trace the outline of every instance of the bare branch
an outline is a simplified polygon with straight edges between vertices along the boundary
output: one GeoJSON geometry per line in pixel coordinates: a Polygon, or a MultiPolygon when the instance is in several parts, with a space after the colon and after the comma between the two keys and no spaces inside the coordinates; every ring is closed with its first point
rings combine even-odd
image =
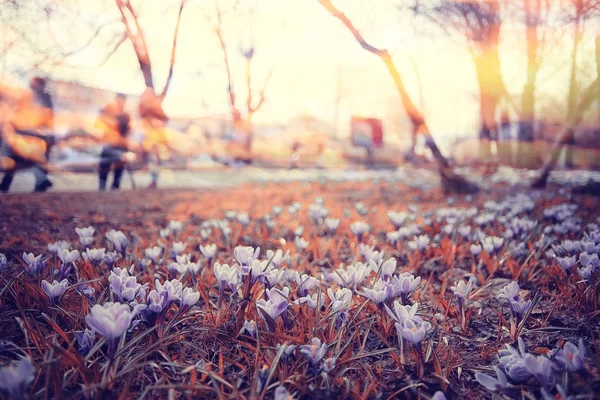
{"type": "Polygon", "coordinates": [[[266,100],[265,95],[266,88],[273,74],[274,70],[272,68],[266,78],[262,88],[260,92],[260,97],[258,102],[255,106],[251,106],[251,101],[249,95],[248,108],[248,119],[250,120],[253,114],[257,111],[258,111],[265,101],[266,100]]]}
{"type": "Polygon", "coordinates": [[[186,0],[181,0],[178,13],[172,45],[171,56],[169,70],[167,78],[163,90],[160,95],[163,100],[166,95],[172,78],[175,60],[176,54],[176,49],[178,38],[179,27],[182,13],[186,0]]]}
{"type": "Polygon", "coordinates": [[[123,43],[127,40],[128,36],[124,33],[123,33],[119,40],[116,43],[111,50],[107,54],[103,60],[98,64],[100,66],[104,64],[113,56],[123,43]]]}

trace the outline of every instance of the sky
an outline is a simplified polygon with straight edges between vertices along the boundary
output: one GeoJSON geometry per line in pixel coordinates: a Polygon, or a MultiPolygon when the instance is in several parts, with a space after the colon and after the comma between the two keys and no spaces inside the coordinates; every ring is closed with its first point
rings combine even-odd
{"type": "MultiPolygon", "coordinates": [[[[408,138],[402,105],[385,66],[377,57],[363,50],[345,27],[314,0],[248,0],[243,6],[253,6],[254,12],[227,13],[224,18],[225,38],[229,45],[235,87],[241,102],[245,99],[244,62],[237,49],[252,37],[256,50],[253,66],[255,88],[259,89],[271,68],[273,74],[265,92],[267,101],[254,117],[254,122],[264,124],[283,123],[298,115],[311,115],[337,126],[342,137],[348,134],[350,115],[383,118],[387,139],[408,138]]],[[[333,3],[349,16],[372,45],[392,51],[397,66],[415,103],[422,105],[434,135],[442,140],[475,133],[479,123],[478,92],[472,61],[460,37],[447,37],[437,29],[420,26],[417,34],[406,17],[397,8],[398,1],[339,0],[333,3]],[[424,95],[421,100],[417,70],[424,95]]],[[[174,76],[164,106],[170,116],[228,115],[229,109],[222,52],[214,32],[214,0],[188,0],[181,22],[174,76]]],[[[99,65],[107,53],[107,41],[123,27],[118,21],[104,29],[98,39],[64,64],[52,69],[51,76],[138,95],[143,89],[143,79],[131,44],[126,41],[106,63],[99,65]]],[[[156,85],[160,90],[166,78],[178,0],[132,0],[146,35],[156,85]]],[[[118,18],[116,6],[109,0],[61,0],[76,12],[48,25],[53,41],[76,46],[86,42],[92,32],[88,26],[118,18]]],[[[501,59],[504,77],[510,92],[518,95],[525,81],[524,35],[521,27],[505,25],[502,32],[501,59]]],[[[564,59],[572,39],[566,35],[557,39],[556,50],[547,55],[548,60],[540,73],[539,92],[562,102],[566,96],[568,70],[564,59]]],[[[593,51],[593,39],[587,35],[581,50],[583,60],[589,63],[593,51]]],[[[14,64],[26,61],[27,56],[17,54],[9,61],[14,64]]],[[[230,0],[221,0],[222,8],[228,11],[230,0]]]]}

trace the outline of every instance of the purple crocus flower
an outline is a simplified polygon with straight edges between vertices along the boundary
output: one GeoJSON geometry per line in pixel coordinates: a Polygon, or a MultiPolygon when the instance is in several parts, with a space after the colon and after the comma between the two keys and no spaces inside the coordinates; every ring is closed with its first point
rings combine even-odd
{"type": "Polygon", "coordinates": [[[404,304],[408,304],[410,295],[417,288],[421,281],[421,277],[415,277],[411,273],[406,272],[397,276],[393,276],[390,282],[390,289],[392,290],[391,297],[401,296],[402,302],[404,304]]]}
{"type": "Polygon", "coordinates": [[[83,252],[83,256],[86,261],[90,261],[96,266],[104,259],[106,250],[103,248],[98,249],[94,249],[86,248],[85,252],[83,252]]]}
{"type": "Polygon", "coordinates": [[[362,238],[364,234],[370,231],[370,226],[366,223],[362,221],[354,221],[350,226],[351,231],[354,233],[357,238],[358,242],[362,241],[362,238]]]}
{"type": "Polygon", "coordinates": [[[92,347],[94,342],[95,337],[94,332],[88,329],[81,331],[76,331],[76,337],[78,349],[79,353],[84,356],[88,354],[92,347]]]}
{"type": "MultiPolygon", "coordinates": [[[[267,301],[263,299],[258,300],[256,304],[258,310],[262,311],[263,317],[268,316],[272,321],[276,321],[277,317],[282,314],[286,311],[288,307],[288,303],[285,298],[282,302],[280,298],[274,296],[267,301]]],[[[269,324],[272,322],[267,319],[269,324]]]]}
{"type": "Polygon", "coordinates": [[[181,303],[181,307],[184,308],[189,308],[193,306],[198,302],[200,296],[200,292],[196,291],[191,288],[185,288],[182,292],[181,303]]]}
{"type": "Polygon", "coordinates": [[[377,280],[374,285],[372,289],[368,288],[364,288],[363,290],[366,297],[375,303],[378,307],[383,308],[384,304],[388,297],[388,283],[382,280],[377,280]]]}
{"type": "Polygon", "coordinates": [[[106,252],[104,256],[104,261],[109,268],[112,268],[116,262],[117,258],[117,253],[113,251],[114,252],[106,252]]]}
{"type": "Polygon", "coordinates": [[[30,358],[28,357],[24,357],[19,360],[12,363],[11,364],[0,369],[0,391],[6,394],[11,398],[17,400],[25,399],[27,386],[33,382],[35,375],[35,369],[30,358]]]}
{"type": "Polygon", "coordinates": [[[481,373],[475,373],[475,377],[478,382],[489,390],[496,392],[508,388],[509,386],[506,376],[499,367],[494,367],[494,371],[496,372],[497,379],[489,375],[481,373]]]}
{"type": "Polygon", "coordinates": [[[447,399],[445,395],[442,391],[439,391],[435,392],[431,399],[432,400],[447,400],[447,399]]]}
{"type": "Polygon", "coordinates": [[[422,253],[426,250],[430,243],[430,239],[428,236],[424,235],[418,235],[420,236],[415,236],[413,241],[410,241],[408,244],[409,248],[413,251],[417,250],[422,253]]]}
{"type": "Polygon", "coordinates": [[[41,274],[45,268],[45,260],[43,260],[41,254],[36,256],[32,253],[23,253],[22,256],[23,261],[27,264],[30,274],[35,275],[41,274]]]}
{"type": "Polygon", "coordinates": [[[396,322],[395,325],[398,332],[404,339],[414,344],[419,348],[421,343],[425,337],[427,333],[431,328],[431,324],[427,321],[425,321],[419,318],[406,319],[403,324],[396,322]]]}
{"type": "Polygon", "coordinates": [[[94,239],[93,237],[95,232],[95,228],[91,226],[87,226],[89,227],[80,228],[76,227],[75,230],[79,238],[81,244],[85,247],[91,245],[94,239]]]}
{"type": "Polygon", "coordinates": [[[200,244],[199,248],[200,252],[207,258],[209,263],[213,260],[216,255],[217,249],[217,248],[216,244],[209,244],[204,246],[200,244]]]}
{"type": "Polygon", "coordinates": [[[154,246],[154,247],[147,248],[144,253],[146,258],[151,259],[153,263],[158,264],[160,261],[162,256],[163,250],[163,248],[158,246],[154,246]]]}
{"type": "Polygon", "coordinates": [[[320,339],[314,336],[311,340],[311,344],[305,345],[300,346],[300,353],[304,354],[310,363],[315,366],[323,359],[327,351],[328,345],[324,343],[322,343],[320,339]]]}
{"type": "Polygon", "coordinates": [[[59,240],[59,241],[52,243],[48,243],[47,247],[50,252],[54,255],[58,255],[57,254],[60,249],[70,249],[71,247],[71,243],[67,241],[63,240],[59,240]]]}
{"type": "Polygon", "coordinates": [[[234,257],[242,269],[242,271],[248,271],[253,261],[257,259],[260,253],[260,247],[254,248],[250,246],[238,246],[234,248],[234,257]]]}
{"type": "Polygon", "coordinates": [[[315,287],[319,285],[319,280],[314,277],[307,274],[301,274],[296,271],[295,270],[294,279],[297,285],[298,294],[302,297],[307,296],[310,290],[315,287]]]}
{"type": "Polygon", "coordinates": [[[539,356],[537,357],[530,354],[526,354],[523,358],[523,361],[529,373],[538,379],[538,380],[543,386],[547,387],[551,382],[552,367],[553,365],[551,361],[547,357],[543,356],[539,356]]]}
{"type": "Polygon", "coordinates": [[[173,279],[169,281],[165,281],[162,285],[159,280],[155,278],[155,287],[158,293],[167,292],[167,299],[168,303],[171,303],[177,301],[181,302],[182,298],[182,294],[183,288],[181,282],[177,279],[173,279]]]}
{"type": "Polygon", "coordinates": [[[519,336],[518,341],[518,350],[507,344],[505,349],[498,351],[499,363],[502,368],[511,380],[518,382],[522,382],[530,378],[531,374],[525,365],[523,358],[527,353],[523,339],[519,336]]]}
{"type": "Polygon", "coordinates": [[[126,304],[108,302],[103,305],[96,304],[92,308],[90,312],[86,317],[86,322],[89,328],[103,336],[108,344],[108,353],[110,357],[114,356],[117,349],[120,338],[127,330],[131,323],[132,317],[130,306],[126,304]]]}
{"type": "Polygon", "coordinates": [[[249,321],[245,320],[243,325],[239,333],[240,334],[246,332],[252,337],[256,337],[257,326],[255,321],[253,320],[249,321]]]}
{"type": "Polygon", "coordinates": [[[406,212],[397,212],[391,210],[387,212],[387,215],[395,230],[397,231],[404,223],[407,219],[408,215],[406,212]]]}
{"type": "Polygon", "coordinates": [[[556,257],[556,261],[559,266],[566,271],[570,271],[576,264],[577,260],[576,256],[565,256],[563,257],[556,257]]]}
{"type": "Polygon", "coordinates": [[[480,254],[482,250],[482,246],[478,244],[471,244],[470,249],[471,254],[476,257],[480,254]]]}
{"type": "Polygon", "coordinates": [[[115,251],[121,253],[122,257],[125,258],[126,249],[128,244],[128,240],[126,236],[122,231],[118,230],[111,229],[107,234],[106,232],[106,237],[113,245],[115,251]]]}
{"type": "Polygon", "coordinates": [[[340,224],[340,219],[332,218],[326,218],[324,222],[329,234],[333,235],[335,233],[338,228],[340,224]]]}
{"type": "Polygon", "coordinates": [[[582,338],[579,341],[579,346],[575,346],[575,345],[569,342],[565,343],[562,349],[557,352],[555,357],[558,363],[562,366],[567,370],[571,372],[577,371],[583,368],[584,364],[585,356],[585,347],[582,338]]]}
{"type": "Polygon", "coordinates": [[[108,278],[111,292],[115,300],[121,302],[129,302],[133,301],[141,289],[142,285],[138,283],[136,277],[130,275],[129,271],[125,268],[114,268],[111,272],[108,278]]]}
{"type": "Polygon", "coordinates": [[[41,280],[41,286],[43,290],[49,298],[51,303],[55,304],[68,288],[69,283],[67,279],[63,279],[63,280],[59,282],[55,280],[51,283],[45,280],[41,280]]]}

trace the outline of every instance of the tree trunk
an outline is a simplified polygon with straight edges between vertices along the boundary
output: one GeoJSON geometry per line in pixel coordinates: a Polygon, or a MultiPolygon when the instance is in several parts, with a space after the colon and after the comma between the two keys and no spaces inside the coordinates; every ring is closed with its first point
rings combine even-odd
{"type": "MultiPolygon", "coordinates": [[[[578,11],[575,21],[575,27],[574,40],[571,58],[571,68],[568,99],[567,115],[571,115],[574,113],[577,106],[578,93],[577,76],[577,54],[581,38],[580,25],[580,16],[578,11]]],[[[565,167],[569,168],[573,168],[574,164],[574,159],[573,147],[575,143],[574,131],[568,138],[568,142],[563,144],[567,145],[565,155],[565,167]]]]}
{"type": "Polygon", "coordinates": [[[535,99],[536,81],[539,68],[539,63],[537,59],[539,45],[538,28],[538,20],[541,10],[541,0],[525,0],[524,4],[525,8],[526,35],[527,49],[527,80],[524,86],[521,98],[521,109],[518,136],[517,158],[520,165],[529,166],[528,158],[531,151],[531,146],[529,143],[533,142],[535,134],[535,99]]]}

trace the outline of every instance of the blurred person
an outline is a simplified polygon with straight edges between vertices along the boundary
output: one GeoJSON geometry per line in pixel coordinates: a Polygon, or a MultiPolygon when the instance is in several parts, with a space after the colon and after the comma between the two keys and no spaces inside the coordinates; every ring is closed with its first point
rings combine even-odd
{"type": "Polygon", "coordinates": [[[142,127],[145,137],[142,145],[147,156],[151,178],[151,182],[148,188],[156,190],[159,176],[159,167],[162,162],[162,159],[167,157],[167,153],[169,146],[166,133],[166,125],[168,118],[162,109],[161,100],[154,92],[152,88],[147,88],[140,97],[139,111],[142,122],[142,127]]]}
{"type": "Polygon", "coordinates": [[[51,135],[54,123],[54,114],[52,98],[47,89],[47,82],[45,78],[35,76],[30,81],[30,91],[13,93],[13,96],[6,96],[6,92],[0,94],[3,118],[0,122],[0,135],[7,154],[6,170],[0,185],[0,192],[8,192],[17,169],[34,167],[35,179],[35,192],[44,192],[53,185],[48,177],[47,162],[50,148],[55,138],[51,135]]]}
{"type": "Polygon", "coordinates": [[[298,168],[297,161],[298,161],[300,157],[299,152],[301,146],[299,141],[295,139],[292,143],[289,164],[289,169],[294,169],[298,168]]]}
{"type": "Polygon", "coordinates": [[[118,93],[112,102],[106,105],[101,111],[96,123],[96,127],[101,131],[100,138],[104,143],[99,168],[99,190],[102,191],[106,190],[108,176],[112,167],[114,167],[114,176],[112,186],[113,191],[119,189],[122,176],[125,166],[124,156],[129,151],[128,138],[131,129],[130,124],[130,115],[125,111],[126,95],[118,93]]]}

